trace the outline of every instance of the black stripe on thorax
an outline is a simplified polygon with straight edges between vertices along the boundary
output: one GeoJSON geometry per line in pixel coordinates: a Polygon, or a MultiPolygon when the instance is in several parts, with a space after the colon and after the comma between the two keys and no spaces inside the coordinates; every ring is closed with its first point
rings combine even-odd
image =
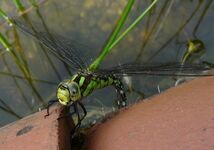
{"type": "Polygon", "coordinates": [[[85,76],[84,75],[85,79],[84,82],[82,86],[80,88],[82,92],[85,91],[88,85],[91,81],[91,80],[93,77],[94,76],[90,74],[85,76]]]}

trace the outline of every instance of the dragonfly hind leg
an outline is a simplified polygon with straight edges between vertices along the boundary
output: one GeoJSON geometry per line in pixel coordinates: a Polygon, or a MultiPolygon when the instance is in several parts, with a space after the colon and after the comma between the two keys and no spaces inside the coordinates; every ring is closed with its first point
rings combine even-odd
{"type": "Polygon", "coordinates": [[[71,135],[74,135],[75,131],[80,127],[82,121],[85,117],[87,114],[87,112],[84,106],[81,102],[77,102],[74,106],[74,113],[78,114],[77,115],[78,122],[77,123],[73,129],[72,128],[71,135]],[[83,111],[83,115],[84,116],[80,117],[79,109],[78,111],[77,104],[79,104],[79,105],[83,111]]]}
{"type": "Polygon", "coordinates": [[[116,90],[117,94],[117,102],[118,108],[122,108],[127,106],[127,102],[126,93],[125,94],[123,83],[118,79],[117,78],[114,82],[114,86],[116,90]]]}

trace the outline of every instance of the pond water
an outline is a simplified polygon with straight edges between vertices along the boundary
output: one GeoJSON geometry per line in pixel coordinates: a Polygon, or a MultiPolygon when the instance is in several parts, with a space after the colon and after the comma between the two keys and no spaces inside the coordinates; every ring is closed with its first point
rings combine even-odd
{"type": "MultiPolygon", "coordinates": [[[[210,63],[214,63],[214,46],[213,42],[214,36],[214,5],[212,0],[195,1],[163,0],[157,3],[150,13],[137,25],[135,29],[126,36],[105,58],[99,68],[106,68],[129,62],[144,63],[157,63],[178,62],[199,63],[205,61],[210,63]],[[187,56],[188,50],[196,46],[197,52],[187,56]]],[[[1,43],[0,46],[0,85],[0,127],[40,110],[51,99],[55,99],[57,85],[64,79],[69,79],[74,72],[57,58],[49,52],[46,48],[29,36],[14,28],[9,27],[5,24],[5,20],[1,18],[1,23],[0,30],[12,46],[16,56],[7,51],[1,43]]],[[[54,0],[46,0],[37,7],[30,8],[24,16],[30,22],[35,25],[37,31],[43,30],[56,33],[67,38],[71,41],[75,48],[79,50],[81,57],[85,57],[90,64],[99,53],[104,45],[115,26],[127,2],[126,0],[111,1],[99,0],[66,0],[62,1],[54,0]]],[[[128,101],[130,105],[144,98],[161,92],[175,85],[178,77],[138,76],[128,77],[122,80],[129,83],[126,85],[128,101]]],[[[108,113],[114,111],[116,108],[115,104],[116,94],[113,87],[109,87],[94,92],[83,100],[89,115],[82,124],[87,125],[104,117],[108,113]]],[[[149,5],[152,1],[141,0],[137,0],[134,5],[123,29],[126,29],[149,5]]],[[[10,16],[17,17],[18,15],[15,5],[11,2],[5,1],[0,1],[0,7],[10,16]]],[[[26,8],[32,7],[29,2],[23,0],[23,3],[26,8]]]]}

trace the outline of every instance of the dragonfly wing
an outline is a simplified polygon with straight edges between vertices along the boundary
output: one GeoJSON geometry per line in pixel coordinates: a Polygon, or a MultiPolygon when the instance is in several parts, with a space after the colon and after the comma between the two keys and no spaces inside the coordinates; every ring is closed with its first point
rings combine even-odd
{"type": "Polygon", "coordinates": [[[172,63],[168,63],[166,64],[160,64],[162,65],[154,64],[156,65],[148,64],[125,64],[113,67],[109,69],[103,69],[95,71],[95,74],[100,75],[115,75],[120,76],[139,75],[148,75],[167,76],[210,76],[214,75],[211,71],[213,68],[203,64],[190,64],[172,63]]]}
{"type": "Polygon", "coordinates": [[[13,22],[20,30],[32,36],[42,44],[48,48],[53,54],[70,67],[74,69],[85,69],[87,66],[86,62],[82,57],[79,51],[75,48],[74,47],[72,43],[61,36],[53,33],[42,31],[37,31],[34,27],[32,23],[28,23],[17,19],[14,19],[13,22]]]}

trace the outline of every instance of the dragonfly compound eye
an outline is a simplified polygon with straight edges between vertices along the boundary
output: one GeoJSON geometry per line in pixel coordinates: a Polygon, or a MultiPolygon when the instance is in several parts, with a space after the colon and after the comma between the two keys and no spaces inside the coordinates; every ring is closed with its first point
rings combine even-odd
{"type": "Polygon", "coordinates": [[[69,82],[69,87],[70,97],[72,101],[75,101],[80,99],[81,98],[81,94],[79,86],[76,82],[71,82],[70,84],[69,82]]]}

